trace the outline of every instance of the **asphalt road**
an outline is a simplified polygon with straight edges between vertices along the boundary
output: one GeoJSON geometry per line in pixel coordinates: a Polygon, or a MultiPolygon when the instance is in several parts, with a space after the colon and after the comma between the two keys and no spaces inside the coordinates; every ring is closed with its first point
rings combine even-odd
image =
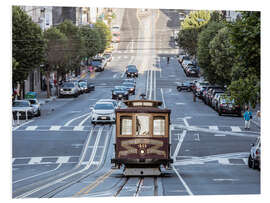
{"type": "Polygon", "coordinates": [[[212,109],[199,100],[193,102],[192,92],[179,92],[175,89],[177,82],[194,79],[186,77],[175,56],[179,53],[179,49],[171,42],[172,31],[178,27],[177,14],[168,10],[151,10],[144,12],[138,9],[124,9],[121,30],[121,40],[113,54],[113,59],[106,68],[104,72],[86,75],[96,83],[96,90],[88,94],[81,95],[77,98],[65,98],[57,99],[49,103],[42,105],[42,116],[13,129],[12,134],[12,198],[63,197],[146,196],[218,195],[237,194],[260,194],[260,171],[248,168],[247,161],[250,145],[261,132],[256,126],[251,125],[250,131],[245,131],[243,118],[232,116],[220,116],[212,109]],[[112,170],[110,161],[114,153],[113,147],[115,132],[115,125],[99,125],[93,126],[90,121],[90,113],[89,106],[94,104],[98,99],[111,98],[111,90],[113,86],[120,84],[125,77],[124,70],[128,64],[135,64],[139,70],[139,77],[137,81],[136,94],[129,99],[139,98],[140,93],[146,93],[148,99],[155,99],[163,102],[163,107],[171,109],[171,155],[174,160],[173,170],[164,171],[161,177],[137,177],[127,178],[122,175],[122,169],[112,170]],[[166,56],[170,56],[170,63],[167,64],[166,56]]]}

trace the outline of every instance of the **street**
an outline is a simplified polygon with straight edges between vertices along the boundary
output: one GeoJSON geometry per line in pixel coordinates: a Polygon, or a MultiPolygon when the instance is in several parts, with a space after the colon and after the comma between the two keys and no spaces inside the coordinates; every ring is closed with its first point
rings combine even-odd
{"type": "Polygon", "coordinates": [[[144,11],[140,9],[122,9],[123,15],[119,23],[121,30],[121,39],[113,53],[112,61],[108,64],[103,72],[88,72],[86,77],[95,83],[95,90],[75,98],[58,98],[41,106],[41,117],[36,117],[12,129],[12,198],[35,198],[90,197],[133,196],[175,196],[198,195],[237,195],[260,194],[260,171],[248,168],[248,157],[250,153],[250,146],[260,134],[260,129],[252,123],[249,130],[244,129],[244,122],[243,117],[228,115],[219,116],[217,112],[198,99],[195,103],[191,92],[177,91],[176,87],[179,82],[195,80],[186,76],[176,56],[180,51],[171,40],[172,32],[177,29],[179,14],[173,10],[155,9],[144,11]],[[137,66],[140,75],[136,80],[136,94],[131,96],[128,100],[139,99],[140,94],[145,93],[147,99],[163,101],[162,107],[171,109],[171,155],[174,161],[171,171],[164,170],[160,177],[125,177],[122,173],[123,169],[111,169],[111,159],[114,155],[115,131],[115,125],[100,124],[92,125],[90,119],[91,114],[89,106],[93,105],[100,99],[110,99],[113,87],[121,84],[125,77],[125,67],[131,63],[137,66]],[[170,58],[168,65],[166,57],[170,58]]]}

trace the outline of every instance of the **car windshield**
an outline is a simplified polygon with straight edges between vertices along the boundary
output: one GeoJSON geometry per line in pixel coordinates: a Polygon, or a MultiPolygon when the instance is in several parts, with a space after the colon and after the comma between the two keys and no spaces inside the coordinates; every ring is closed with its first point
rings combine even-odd
{"type": "Polygon", "coordinates": [[[19,101],[21,102],[16,101],[14,102],[13,103],[13,107],[29,107],[29,103],[26,101],[19,101]]]}
{"type": "Polygon", "coordinates": [[[32,104],[37,104],[37,101],[32,99],[29,99],[29,102],[32,104]]]}
{"type": "Polygon", "coordinates": [[[75,86],[74,83],[64,83],[62,87],[64,88],[67,87],[71,88],[75,86]]]}
{"type": "Polygon", "coordinates": [[[117,87],[112,90],[114,91],[125,91],[125,88],[123,87],[117,87]]]}
{"type": "Polygon", "coordinates": [[[97,110],[107,110],[114,109],[114,106],[110,103],[100,103],[96,104],[94,108],[97,110]]]}
{"type": "Polygon", "coordinates": [[[183,85],[188,86],[190,86],[190,83],[188,82],[184,82],[183,85]]]}
{"type": "Polygon", "coordinates": [[[124,86],[133,87],[134,87],[134,84],[130,83],[123,83],[124,86]]]}
{"type": "Polygon", "coordinates": [[[106,58],[110,58],[110,54],[104,54],[103,56],[106,58]]]}
{"type": "Polygon", "coordinates": [[[79,86],[82,87],[86,87],[87,85],[87,83],[83,82],[79,83],[79,86]]]}

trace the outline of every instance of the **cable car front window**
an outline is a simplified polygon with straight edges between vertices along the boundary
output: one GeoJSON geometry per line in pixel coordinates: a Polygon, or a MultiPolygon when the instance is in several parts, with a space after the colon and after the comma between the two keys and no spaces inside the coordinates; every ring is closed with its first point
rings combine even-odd
{"type": "Polygon", "coordinates": [[[136,136],[149,136],[149,116],[141,115],[137,115],[136,118],[136,136]]]}
{"type": "Polygon", "coordinates": [[[154,123],[153,121],[153,135],[156,136],[154,135],[159,136],[164,136],[165,134],[165,117],[163,116],[155,116],[153,119],[154,123]]]}
{"type": "Polygon", "coordinates": [[[120,135],[132,135],[132,117],[130,116],[121,116],[120,119],[120,135]]]}

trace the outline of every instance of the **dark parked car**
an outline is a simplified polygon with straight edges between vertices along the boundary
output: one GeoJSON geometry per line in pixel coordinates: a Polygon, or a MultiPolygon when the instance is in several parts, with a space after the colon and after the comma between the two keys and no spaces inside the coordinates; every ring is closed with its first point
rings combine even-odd
{"type": "Polygon", "coordinates": [[[240,106],[235,104],[234,100],[229,96],[223,95],[222,97],[221,95],[218,101],[218,108],[217,110],[220,117],[223,114],[238,114],[236,115],[241,116],[241,110],[240,106]]]}
{"type": "Polygon", "coordinates": [[[177,89],[179,92],[183,90],[190,91],[191,91],[191,87],[193,83],[188,81],[181,83],[178,85],[177,84],[177,89]]]}
{"type": "Polygon", "coordinates": [[[217,112],[218,106],[218,101],[220,96],[225,95],[224,93],[216,93],[213,99],[212,100],[212,106],[211,104],[212,108],[214,108],[217,112]]]}
{"type": "Polygon", "coordinates": [[[131,94],[135,95],[135,85],[133,83],[125,82],[121,84],[123,85],[121,86],[124,86],[129,92],[131,94]]]}
{"type": "Polygon", "coordinates": [[[199,70],[196,66],[192,65],[187,65],[185,71],[186,75],[188,76],[195,77],[199,77],[199,70]]]}
{"type": "Polygon", "coordinates": [[[208,90],[206,94],[204,100],[205,98],[204,102],[208,105],[211,105],[212,104],[212,100],[214,96],[214,93],[217,92],[224,93],[224,91],[221,87],[217,86],[212,86],[214,87],[208,88],[208,90]]]}
{"type": "Polygon", "coordinates": [[[127,87],[119,86],[115,86],[113,90],[112,88],[112,99],[123,99],[128,100],[129,98],[129,91],[125,88],[127,87]]]}
{"type": "Polygon", "coordinates": [[[250,154],[248,160],[248,166],[251,168],[256,169],[260,169],[261,161],[261,144],[260,137],[258,137],[255,142],[256,143],[251,144],[250,154]]]}
{"type": "Polygon", "coordinates": [[[197,81],[195,84],[195,88],[193,88],[193,92],[196,96],[200,98],[202,97],[202,93],[204,89],[208,86],[209,86],[209,83],[206,81],[197,81]]]}
{"type": "Polygon", "coordinates": [[[216,94],[224,94],[225,92],[225,90],[224,89],[220,89],[218,88],[211,91],[211,92],[209,105],[213,108],[216,108],[211,104],[213,104],[213,100],[215,99],[216,94]]]}
{"type": "Polygon", "coordinates": [[[79,80],[79,82],[78,80],[79,84],[83,84],[85,86],[86,84],[86,88],[84,92],[89,93],[90,91],[94,91],[95,90],[95,86],[93,82],[89,82],[86,80],[79,80]]]}
{"type": "Polygon", "coordinates": [[[128,65],[126,68],[126,75],[128,78],[131,77],[138,77],[138,71],[135,65],[128,65]]]}

